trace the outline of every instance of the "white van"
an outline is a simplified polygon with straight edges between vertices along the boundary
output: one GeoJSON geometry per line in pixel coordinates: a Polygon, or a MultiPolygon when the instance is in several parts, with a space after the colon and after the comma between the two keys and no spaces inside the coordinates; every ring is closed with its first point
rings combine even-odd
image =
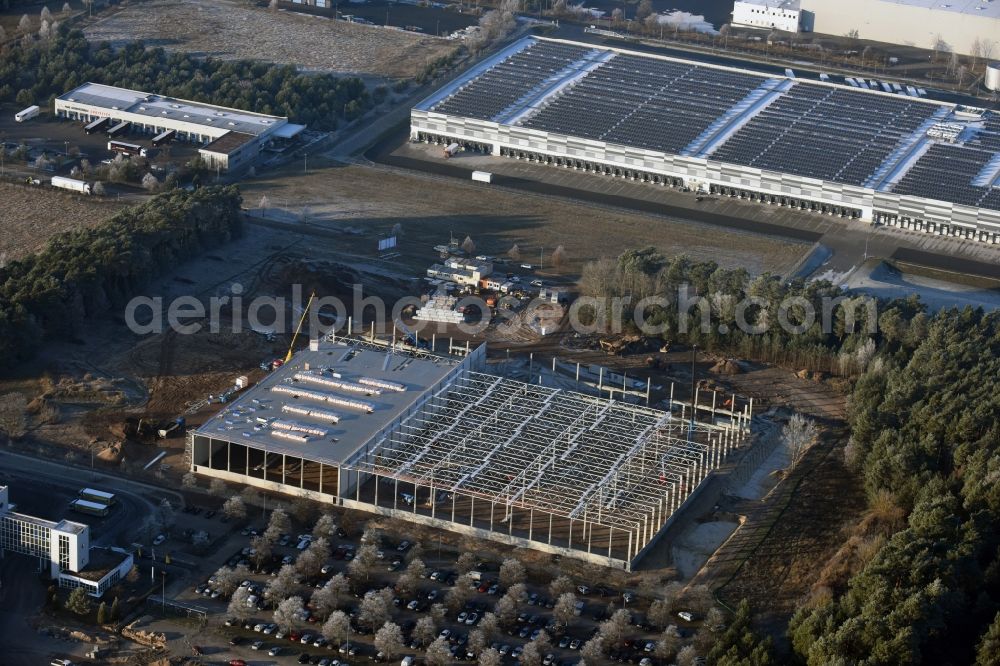
{"type": "Polygon", "coordinates": [[[403,658],[401,662],[401,666],[413,666],[414,662],[414,658],[413,657],[408,655],[403,658]]]}

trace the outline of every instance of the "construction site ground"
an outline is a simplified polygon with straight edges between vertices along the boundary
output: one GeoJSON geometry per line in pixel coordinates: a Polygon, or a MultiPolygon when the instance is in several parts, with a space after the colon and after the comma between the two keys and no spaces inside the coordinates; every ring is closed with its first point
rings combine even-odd
{"type": "MultiPolygon", "coordinates": [[[[916,263],[932,262],[937,268],[956,273],[982,273],[1000,262],[999,246],[921,232],[874,226],[866,222],[746,201],[717,195],[707,195],[504,157],[467,153],[445,160],[440,146],[407,142],[400,134],[367,153],[372,159],[402,168],[420,170],[456,180],[470,178],[473,170],[492,172],[497,185],[474,184],[478,192],[499,187],[524,192],[563,197],[613,210],[630,210],[702,229],[699,236],[707,242],[720,242],[725,238],[749,238],[741,244],[751,248],[763,238],[815,246],[809,255],[797,254],[788,265],[763,269],[803,277],[822,278],[839,285],[871,257],[891,258],[904,251],[921,257],[916,263]]],[[[742,264],[754,274],[754,258],[751,253],[742,264]]]]}
{"type": "Polygon", "coordinates": [[[202,57],[229,59],[246,59],[292,65],[310,71],[393,79],[412,78],[428,63],[454,50],[457,43],[428,35],[332,20],[328,18],[281,11],[276,12],[237,0],[222,0],[206,3],[195,0],[144,0],[134,2],[87,27],[84,34],[92,42],[108,41],[115,46],[138,39],[148,46],[157,46],[202,57]]]}
{"type": "MultiPolygon", "coordinates": [[[[782,271],[799,261],[809,248],[801,243],[724,229],[707,234],[701,225],[502,189],[485,189],[444,177],[387,168],[316,162],[306,172],[294,167],[246,182],[243,188],[248,214],[244,237],[185,263],[148,286],[145,295],[162,297],[165,304],[180,295],[229,296],[238,282],[246,300],[258,295],[289,296],[292,283],[353,304],[352,284],[389,300],[425,290],[424,271],[438,257],[433,245],[469,235],[483,254],[503,254],[516,242],[526,258],[563,244],[568,258],[560,272],[535,272],[548,282],[572,283],[584,261],[649,244],[670,255],[680,252],[728,266],[749,265],[755,271],[782,271]],[[398,223],[402,228],[397,257],[378,259],[375,243],[398,223]],[[608,235],[609,224],[621,232],[608,235]]],[[[219,406],[199,404],[231,386],[238,375],[259,376],[258,363],[283,356],[291,336],[279,335],[272,343],[255,331],[137,336],[126,328],[118,312],[96,321],[75,342],[54,342],[34,361],[0,384],[0,395],[16,390],[35,402],[24,447],[43,446],[47,456],[65,450],[79,462],[95,441],[99,451],[120,438],[127,417],[172,418],[186,413],[189,426],[197,425],[219,406]]],[[[808,482],[796,486],[795,475],[816,474],[824,493],[850,497],[850,475],[832,465],[839,457],[827,455],[818,464],[801,466],[762,501],[742,498],[698,505],[630,583],[659,582],[696,571],[720,541],[727,569],[719,569],[718,554],[694,579],[722,585],[737,562],[742,593],[778,616],[793,598],[805,592],[837,537],[827,527],[850,518],[850,512],[830,505],[808,482]],[[792,529],[792,550],[769,538],[767,549],[752,535],[792,529]],[[782,514],[770,507],[792,490],[803,498],[782,514]],[[796,524],[831,512],[817,527],[796,524]],[[725,540],[739,516],[746,516],[745,523],[725,540]]],[[[792,370],[747,363],[744,373],[722,377],[708,374],[718,358],[703,356],[698,363],[698,376],[721,388],[753,396],[760,411],[785,404],[830,422],[843,417],[843,393],[835,383],[797,378],[792,370]]],[[[690,386],[689,356],[684,349],[610,356],[600,350],[581,348],[568,332],[506,341],[513,352],[533,352],[540,364],[552,356],[602,364],[640,379],[650,377],[654,385],[690,386]],[[659,370],[647,367],[649,353],[660,358],[659,370]]],[[[133,441],[97,462],[104,466],[122,465],[121,472],[175,485],[184,467],[182,437],[157,441],[133,441]],[[169,469],[140,470],[161,451],[169,469]]],[[[493,356],[506,354],[498,345],[493,356]]]]}
{"type": "Polygon", "coordinates": [[[700,224],[499,188],[490,188],[434,174],[384,167],[325,162],[310,158],[307,173],[301,162],[241,184],[246,205],[255,222],[316,237],[338,237],[337,249],[372,263],[378,238],[389,233],[397,223],[401,228],[399,255],[383,265],[386,271],[420,279],[429,265],[439,259],[433,247],[455,237],[461,242],[468,235],[476,245],[476,253],[502,257],[517,244],[523,261],[546,266],[536,274],[546,281],[572,281],[586,262],[605,256],[615,257],[626,249],[653,245],[669,256],[684,253],[697,260],[713,260],[725,267],[745,266],[752,274],[786,271],[806,255],[810,247],[802,242],[720,228],[709,232],[700,224]],[[552,250],[562,244],[566,258],[559,272],[550,267],[552,250]],[[265,196],[267,209],[259,208],[265,196]]]}

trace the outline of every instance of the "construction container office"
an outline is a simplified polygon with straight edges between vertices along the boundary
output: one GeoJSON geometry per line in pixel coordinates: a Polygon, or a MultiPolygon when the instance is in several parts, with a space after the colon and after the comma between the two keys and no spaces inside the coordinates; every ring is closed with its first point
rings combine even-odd
{"type": "Polygon", "coordinates": [[[751,408],[733,410],[703,406],[692,423],[688,405],[665,411],[581,393],[521,382],[486,371],[484,345],[460,358],[397,348],[352,338],[314,343],[188,436],[192,472],[525,547],[584,559],[599,564],[631,569],[710,474],[736,449],[747,444],[751,408]]]}

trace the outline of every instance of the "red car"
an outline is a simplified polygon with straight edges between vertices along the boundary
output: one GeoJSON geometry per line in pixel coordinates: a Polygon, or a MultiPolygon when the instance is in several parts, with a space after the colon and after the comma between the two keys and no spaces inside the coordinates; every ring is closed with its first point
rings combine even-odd
{"type": "Polygon", "coordinates": [[[301,638],[301,634],[296,631],[290,631],[287,637],[289,641],[295,642],[299,642],[301,638]]]}
{"type": "Polygon", "coordinates": [[[483,581],[476,590],[481,593],[485,593],[490,588],[491,584],[489,581],[483,581]]]}
{"type": "Polygon", "coordinates": [[[244,660],[240,659],[234,659],[229,662],[229,666],[247,666],[246,662],[244,660]]]}

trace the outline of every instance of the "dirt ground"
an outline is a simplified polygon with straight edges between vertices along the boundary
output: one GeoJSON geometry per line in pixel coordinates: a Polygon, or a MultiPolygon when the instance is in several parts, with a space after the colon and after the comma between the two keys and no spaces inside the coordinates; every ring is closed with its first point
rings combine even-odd
{"type": "Polygon", "coordinates": [[[780,272],[795,264],[808,247],[785,240],[660,219],[651,216],[500,189],[488,190],[452,179],[385,168],[324,164],[310,160],[307,174],[301,164],[242,184],[245,206],[265,223],[324,236],[337,235],[341,252],[354,253],[371,265],[378,238],[391,231],[395,224],[401,225],[399,256],[384,264],[386,269],[410,278],[422,278],[427,267],[438,259],[433,247],[454,237],[460,241],[468,235],[476,245],[476,252],[501,257],[517,243],[523,261],[547,266],[534,274],[551,282],[573,281],[585,262],[604,256],[616,256],[626,249],[652,245],[669,255],[684,253],[698,260],[713,260],[725,267],[745,266],[751,273],[780,272]],[[566,259],[559,271],[548,268],[553,250],[562,244],[566,259]],[[267,210],[259,208],[265,196],[267,210]]]}
{"type": "Polygon", "coordinates": [[[51,236],[62,232],[96,225],[114,214],[122,206],[113,200],[100,200],[54,190],[0,182],[0,261],[18,259],[42,249],[51,236]]]}
{"type": "Polygon", "coordinates": [[[207,3],[194,0],[149,0],[138,2],[84,29],[87,38],[94,42],[108,41],[115,45],[138,38],[148,45],[205,56],[227,59],[248,59],[294,65],[306,70],[391,78],[411,78],[429,62],[453,50],[455,44],[445,40],[403,31],[348,23],[283,11],[273,12],[233,0],[219,0],[207,3]]]}

